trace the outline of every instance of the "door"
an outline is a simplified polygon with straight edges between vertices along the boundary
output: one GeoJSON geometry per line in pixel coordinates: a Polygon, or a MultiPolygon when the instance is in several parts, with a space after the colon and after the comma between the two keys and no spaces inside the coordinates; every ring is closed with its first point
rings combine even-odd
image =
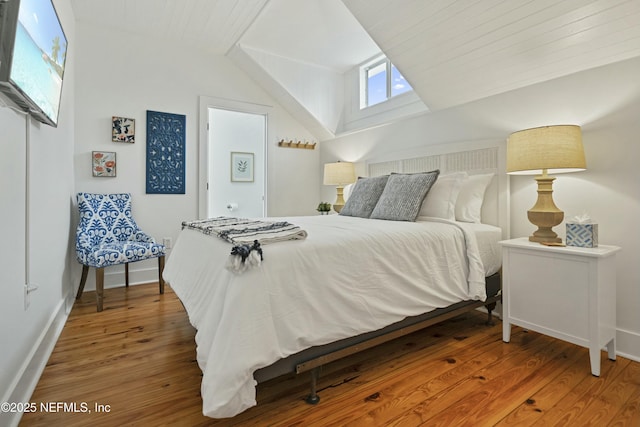
{"type": "Polygon", "coordinates": [[[267,115],[251,112],[222,108],[208,107],[208,164],[207,217],[226,216],[249,218],[257,218],[266,216],[266,163],[267,115]]]}

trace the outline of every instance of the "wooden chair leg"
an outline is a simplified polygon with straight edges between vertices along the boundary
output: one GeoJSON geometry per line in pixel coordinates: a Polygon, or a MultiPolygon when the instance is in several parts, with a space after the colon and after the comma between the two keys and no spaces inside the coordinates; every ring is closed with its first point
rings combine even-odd
{"type": "Polygon", "coordinates": [[[88,274],[89,267],[85,265],[83,265],[83,269],[82,271],[80,283],[76,297],[77,301],[78,300],[80,299],[84,289],[86,282],[88,274]]]}
{"type": "Polygon", "coordinates": [[[127,263],[125,263],[125,283],[126,287],[129,287],[129,264],[127,263]]]}
{"type": "Polygon", "coordinates": [[[103,304],[104,282],[104,268],[96,268],[96,292],[97,312],[103,311],[103,304]]]}
{"type": "Polygon", "coordinates": [[[160,294],[164,294],[164,289],[165,283],[163,277],[163,273],[165,261],[165,255],[158,257],[158,261],[159,279],[159,292],[160,294]]]}

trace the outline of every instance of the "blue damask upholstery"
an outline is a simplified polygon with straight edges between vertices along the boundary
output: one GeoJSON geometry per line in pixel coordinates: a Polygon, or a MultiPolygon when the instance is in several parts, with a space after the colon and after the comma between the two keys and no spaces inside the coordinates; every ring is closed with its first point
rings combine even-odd
{"type": "Polygon", "coordinates": [[[164,283],[161,276],[164,263],[165,249],[164,245],[156,243],[154,239],[139,228],[131,214],[131,195],[127,193],[113,194],[103,194],[77,193],[77,199],[80,216],[76,234],[76,253],[77,259],[83,266],[83,273],[77,299],[81,296],[89,267],[96,267],[96,289],[98,301],[98,311],[102,310],[102,297],[104,273],[102,268],[125,263],[126,283],[128,287],[128,263],[151,258],[159,258],[159,271],[160,292],[163,293],[164,283]]]}

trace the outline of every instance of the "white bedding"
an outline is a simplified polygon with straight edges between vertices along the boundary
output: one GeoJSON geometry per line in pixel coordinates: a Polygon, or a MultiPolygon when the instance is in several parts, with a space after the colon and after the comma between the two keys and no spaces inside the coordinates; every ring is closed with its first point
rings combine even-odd
{"type": "Polygon", "coordinates": [[[239,275],[223,268],[232,245],[223,240],[188,229],[182,230],[168,259],[163,276],[184,304],[192,324],[196,328],[197,359],[203,374],[201,389],[204,415],[215,418],[231,417],[256,404],[254,371],[301,350],[381,328],[410,316],[420,314],[464,300],[482,300],[486,299],[484,282],[485,272],[476,237],[470,227],[446,220],[403,222],[376,220],[335,215],[281,218],[305,229],[309,235],[305,240],[282,242],[264,246],[264,263],[239,275]]]}
{"type": "Polygon", "coordinates": [[[502,229],[491,225],[475,223],[456,222],[456,224],[475,236],[481,259],[485,270],[485,277],[489,277],[499,271],[502,265],[502,257],[501,246],[497,243],[502,240],[502,229]]]}

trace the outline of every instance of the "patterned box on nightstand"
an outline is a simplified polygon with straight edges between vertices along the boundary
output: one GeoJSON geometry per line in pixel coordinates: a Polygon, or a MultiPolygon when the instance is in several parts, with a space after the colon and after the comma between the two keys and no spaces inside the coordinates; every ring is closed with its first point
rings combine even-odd
{"type": "Polygon", "coordinates": [[[566,225],[566,246],[586,247],[591,248],[598,246],[598,224],[588,224],[567,222],[566,225]]]}

